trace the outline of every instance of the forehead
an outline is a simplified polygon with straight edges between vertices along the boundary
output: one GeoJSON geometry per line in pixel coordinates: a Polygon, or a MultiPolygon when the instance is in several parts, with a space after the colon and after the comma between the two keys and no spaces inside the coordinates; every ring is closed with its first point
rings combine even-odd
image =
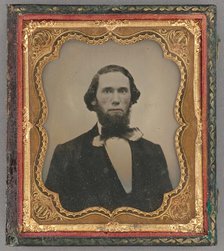
{"type": "Polygon", "coordinates": [[[118,88],[123,87],[130,88],[130,85],[128,77],[123,74],[124,73],[118,72],[108,72],[110,73],[106,73],[99,76],[99,84],[98,88],[102,88],[109,87],[118,88]]]}

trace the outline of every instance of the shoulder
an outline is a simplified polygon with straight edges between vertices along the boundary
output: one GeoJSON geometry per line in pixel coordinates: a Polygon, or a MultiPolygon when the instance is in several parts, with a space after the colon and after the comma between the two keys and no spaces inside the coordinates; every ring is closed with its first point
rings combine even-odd
{"type": "Polygon", "coordinates": [[[140,144],[144,147],[152,149],[157,149],[161,148],[160,145],[146,139],[142,138],[139,140],[139,144],[140,144]]]}
{"type": "Polygon", "coordinates": [[[58,145],[57,148],[64,149],[66,149],[68,151],[74,149],[74,148],[82,146],[83,144],[92,140],[93,136],[92,137],[93,133],[93,129],[90,130],[64,143],[58,145]]]}
{"type": "Polygon", "coordinates": [[[82,144],[82,143],[88,136],[88,132],[87,132],[85,133],[84,133],[80,135],[79,136],[72,139],[64,143],[60,144],[60,147],[63,148],[69,148],[73,146],[82,144]]]}
{"type": "Polygon", "coordinates": [[[63,158],[68,158],[68,159],[77,157],[77,159],[80,155],[84,145],[89,144],[91,143],[92,139],[92,130],[89,131],[84,133],[75,138],[72,139],[64,143],[60,144],[57,145],[54,152],[53,159],[55,155],[56,156],[63,156],[63,158]]]}
{"type": "Polygon", "coordinates": [[[153,142],[145,139],[143,138],[141,138],[141,139],[137,141],[137,143],[139,150],[143,151],[141,152],[152,157],[157,157],[155,156],[159,157],[164,155],[162,149],[160,145],[153,142]]]}

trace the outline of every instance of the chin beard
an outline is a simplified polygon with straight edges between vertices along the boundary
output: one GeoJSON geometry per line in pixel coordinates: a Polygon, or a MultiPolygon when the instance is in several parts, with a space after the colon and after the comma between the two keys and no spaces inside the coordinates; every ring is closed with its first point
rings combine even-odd
{"type": "Polygon", "coordinates": [[[103,112],[100,108],[101,107],[96,107],[95,111],[96,111],[98,119],[103,128],[105,128],[110,131],[113,132],[117,132],[117,133],[125,131],[128,127],[130,122],[130,108],[128,109],[126,113],[121,115],[119,114],[111,115],[103,112]]]}

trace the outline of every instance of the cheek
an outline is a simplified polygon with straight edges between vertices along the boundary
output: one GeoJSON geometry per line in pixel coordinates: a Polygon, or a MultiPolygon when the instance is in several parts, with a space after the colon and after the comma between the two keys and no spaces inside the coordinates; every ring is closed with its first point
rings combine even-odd
{"type": "Polygon", "coordinates": [[[130,98],[126,97],[128,98],[124,98],[121,103],[121,104],[124,110],[125,108],[125,111],[129,109],[128,108],[130,107],[130,98]]]}
{"type": "Polygon", "coordinates": [[[108,97],[101,97],[98,101],[98,103],[104,104],[108,103],[109,99],[108,97]]]}
{"type": "Polygon", "coordinates": [[[105,96],[103,97],[102,95],[98,100],[97,98],[97,102],[101,107],[106,108],[110,102],[110,98],[105,96]]]}
{"type": "Polygon", "coordinates": [[[128,97],[124,97],[123,102],[125,104],[129,104],[131,100],[130,96],[126,96],[128,97]]]}

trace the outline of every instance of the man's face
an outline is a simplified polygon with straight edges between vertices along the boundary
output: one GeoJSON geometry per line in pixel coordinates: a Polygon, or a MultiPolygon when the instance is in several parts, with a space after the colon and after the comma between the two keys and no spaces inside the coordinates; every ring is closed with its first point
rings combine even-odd
{"type": "Polygon", "coordinates": [[[98,87],[96,95],[96,101],[98,106],[103,113],[113,117],[114,116],[121,116],[125,115],[128,111],[130,106],[131,96],[129,79],[122,73],[120,72],[109,72],[101,75],[100,74],[98,87]]]}

